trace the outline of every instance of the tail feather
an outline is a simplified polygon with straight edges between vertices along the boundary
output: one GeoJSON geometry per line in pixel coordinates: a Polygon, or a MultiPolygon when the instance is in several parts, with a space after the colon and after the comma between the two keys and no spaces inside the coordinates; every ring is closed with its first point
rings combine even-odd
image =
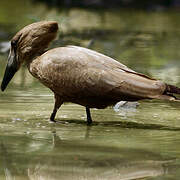
{"type": "Polygon", "coordinates": [[[179,88],[175,86],[166,84],[166,88],[163,94],[164,95],[159,96],[161,97],[159,98],[166,99],[173,101],[180,101],[180,98],[178,98],[175,96],[173,95],[176,94],[180,94],[180,88],[179,88]]]}
{"type": "Polygon", "coordinates": [[[166,84],[166,88],[165,93],[171,93],[180,94],[180,88],[179,88],[175,86],[166,84]]]}

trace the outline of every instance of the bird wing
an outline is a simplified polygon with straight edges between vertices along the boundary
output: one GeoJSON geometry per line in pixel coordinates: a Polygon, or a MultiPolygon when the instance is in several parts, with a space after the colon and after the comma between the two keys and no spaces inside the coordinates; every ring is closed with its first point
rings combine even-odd
{"type": "Polygon", "coordinates": [[[89,71],[82,71],[82,83],[86,90],[90,94],[95,94],[99,96],[112,97],[115,99],[124,100],[128,101],[129,100],[137,100],[147,98],[154,98],[162,94],[165,90],[166,86],[164,83],[157,80],[152,80],[133,73],[123,72],[124,71],[119,71],[119,69],[109,69],[109,68],[101,70],[92,68],[91,68],[87,70],[89,71]]]}
{"type": "Polygon", "coordinates": [[[106,98],[112,98],[122,100],[132,100],[148,98],[152,98],[164,93],[165,88],[165,84],[159,81],[150,78],[142,74],[137,73],[124,65],[113,59],[109,57],[94,51],[85,48],[74,46],[67,46],[53,49],[48,51],[40,57],[43,59],[43,65],[46,68],[44,78],[46,81],[51,80],[50,84],[54,84],[53,91],[61,93],[65,96],[76,96],[87,97],[91,96],[95,97],[100,96],[106,98]]]}
{"type": "Polygon", "coordinates": [[[93,62],[90,63],[93,63],[91,64],[96,63],[96,67],[99,64],[106,66],[108,66],[110,68],[114,68],[138,75],[149,79],[155,80],[157,80],[141,73],[136,72],[133,70],[129,68],[125,65],[114,59],[110,57],[100,53],[93,50],[88,49],[83,47],[75,46],[74,46],[70,45],[72,46],[67,46],[67,48],[71,48],[73,52],[74,51],[77,51],[80,55],[81,53],[86,54],[86,57],[90,57],[88,58],[93,59],[93,62]]]}
{"type": "Polygon", "coordinates": [[[74,61],[79,57],[87,63],[87,68],[81,70],[81,73],[84,80],[83,83],[91,90],[92,89],[91,93],[95,92],[99,94],[103,94],[118,97],[118,94],[122,99],[122,96],[131,97],[146,98],[150,98],[155,97],[158,95],[163,94],[166,86],[164,83],[140,73],[135,72],[126,66],[111,58],[95,51],[80,47],[74,46],[70,46],[66,47],[78,52],[78,56],[73,56],[74,61]]]}

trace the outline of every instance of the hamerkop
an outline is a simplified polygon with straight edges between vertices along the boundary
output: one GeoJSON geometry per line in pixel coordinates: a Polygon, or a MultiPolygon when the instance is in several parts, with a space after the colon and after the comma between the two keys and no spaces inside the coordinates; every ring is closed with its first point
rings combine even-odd
{"type": "Polygon", "coordinates": [[[88,125],[92,123],[90,108],[104,108],[115,104],[120,101],[137,101],[143,99],[160,99],[174,101],[180,101],[172,94],[180,94],[180,88],[162,82],[132,70],[126,66],[109,57],[92,50],[86,48],[75,46],[58,47],[50,50],[46,50],[50,42],[55,39],[58,30],[58,26],[57,22],[51,21],[43,21],[28,25],[18,32],[11,40],[11,48],[3,80],[1,86],[2,91],[4,91],[9,82],[24,62],[26,62],[29,72],[42,83],[54,92],[55,99],[55,103],[53,111],[51,115],[50,120],[55,122],[55,116],[57,111],[64,102],[70,102],[79,104],[86,107],[87,121],[88,125]]]}

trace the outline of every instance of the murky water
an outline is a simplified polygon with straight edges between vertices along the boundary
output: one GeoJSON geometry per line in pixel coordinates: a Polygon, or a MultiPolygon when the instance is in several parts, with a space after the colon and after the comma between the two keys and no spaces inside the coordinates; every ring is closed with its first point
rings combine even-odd
{"type": "MultiPolygon", "coordinates": [[[[117,179],[127,180],[140,178],[158,180],[179,180],[180,174],[180,104],[161,101],[141,101],[137,108],[125,107],[116,112],[110,107],[104,110],[91,110],[94,123],[91,127],[86,125],[85,108],[74,104],[66,104],[61,107],[57,115],[58,124],[49,124],[49,119],[53,106],[53,94],[30,75],[25,67],[17,73],[5,92],[0,92],[0,180],[50,180],[69,179],[86,180],[93,179],[101,180],[117,179]]],[[[0,32],[1,36],[0,43],[8,41],[17,30],[29,23],[43,19],[56,20],[60,23],[61,31],[59,38],[52,46],[71,44],[86,46],[90,40],[95,39],[92,48],[119,60],[133,69],[175,85],[180,85],[180,78],[179,65],[180,53],[179,49],[180,41],[179,23],[180,14],[176,12],[151,12],[119,10],[97,11],[77,9],[66,10],[62,9],[49,9],[43,4],[20,0],[15,0],[11,2],[5,1],[0,2],[0,32]],[[15,5],[16,9],[12,10],[15,5]]],[[[3,74],[6,62],[7,53],[0,53],[0,81],[3,74]]]]}

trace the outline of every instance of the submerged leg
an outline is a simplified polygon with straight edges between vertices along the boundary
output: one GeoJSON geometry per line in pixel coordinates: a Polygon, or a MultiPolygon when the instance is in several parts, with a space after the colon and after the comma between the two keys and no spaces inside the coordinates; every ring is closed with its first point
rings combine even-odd
{"type": "Polygon", "coordinates": [[[53,111],[50,117],[50,121],[55,122],[56,122],[55,119],[55,118],[57,111],[63,103],[63,102],[58,95],[55,94],[54,99],[55,97],[55,102],[53,111]]]}
{"type": "Polygon", "coordinates": [[[87,118],[87,123],[88,125],[92,124],[92,120],[90,110],[87,106],[86,108],[86,112],[87,118]]]}

